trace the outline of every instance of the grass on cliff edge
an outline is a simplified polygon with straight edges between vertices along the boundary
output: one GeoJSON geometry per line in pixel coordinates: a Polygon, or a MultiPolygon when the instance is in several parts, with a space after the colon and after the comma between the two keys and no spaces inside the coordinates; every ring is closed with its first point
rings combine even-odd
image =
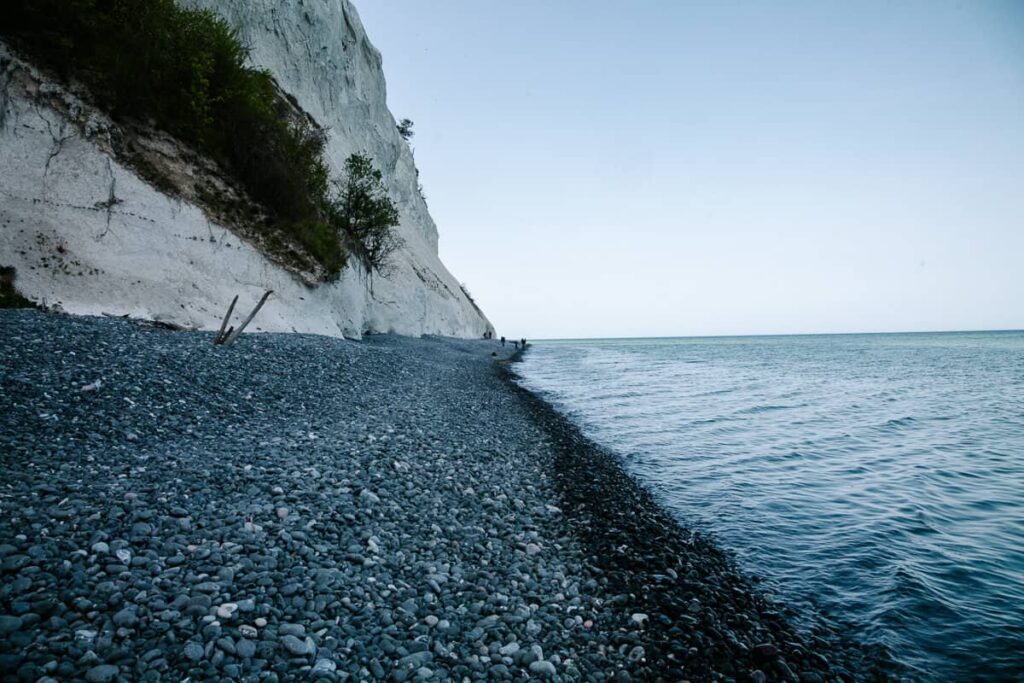
{"type": "Polygon", "coordinates": [[[84,83],[112,116],[147,120],[220,163],[268,213],[270,238],[283,234],[297,241],[334,277],[345,267],[346,252],[339,230],[327,220],[330,185],[329,169],[323,155],[326,135],[312,123],[289,115],[287,103],[279,96],[269,73],[245,67],[247,52],[225,21],[211,12],[178,7],[173,0],[14,0],[4,9],[0,32],[31,56],[66,79],[74,78],[84,83]]]}

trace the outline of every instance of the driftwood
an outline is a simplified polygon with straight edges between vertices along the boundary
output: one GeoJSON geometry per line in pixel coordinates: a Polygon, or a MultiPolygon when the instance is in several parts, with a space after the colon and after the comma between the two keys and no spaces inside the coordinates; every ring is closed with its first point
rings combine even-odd
{"type": "Polygon", "coordinates": [[[250,314],[246,318],[237,329],[233,327],[229,328],[226,332],[224,331],[238,298],[237,295],[232,302],[222,323],[221,329],[214,341],[215,345],[230,345],[237,339],[254,318],[273,292],[273,290],[267,290],[250,314]]]}
{"type": "Polygon", "coordinates": [[[236,295],[232,301],[223,319],[222,324],[216,337],[213,344],[217,345],[222,344],[226,338],[226,334],[225,329],[226,329],[231,315],[238,300],[238,295],[236,295]]]}
{"type": "Polygon", "coordinates": [[[263,306],[269,297],[273,292],[273,290],[267,290],[266,292],[249,315],[237,329],[228,335],[224,342],[224,345],[231,345],[249,324],[263,306]]]}
{"type": "Polygon", "coordinates": [[[139,318],[132,318],[129,313],[121,314],[117,314],[106,312],[101,312],[102,316],[109,319],[130,320],[139,326],[155,328],[179,332],[190,332],[195,331],[199,328],[192,326],[183,325],[169,321],[139,318]]]}

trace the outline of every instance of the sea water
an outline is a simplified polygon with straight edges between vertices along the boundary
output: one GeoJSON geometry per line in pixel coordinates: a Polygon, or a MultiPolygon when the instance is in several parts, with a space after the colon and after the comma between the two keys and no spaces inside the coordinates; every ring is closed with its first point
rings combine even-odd
{"type": "Polygon", "coordinates": [[[986,332],[554,341],[534,343],[518,368],[523,384],[552,402],[596,441],[618,454],[626,467],[684,524],[709,534],[734,555],[741,568],[766,580],[767,589],[809,620],[824,620],[863,642],[881,644],[907,668],[907,677],[928,680],[1024,680],[1024,332],[986,332]]]}

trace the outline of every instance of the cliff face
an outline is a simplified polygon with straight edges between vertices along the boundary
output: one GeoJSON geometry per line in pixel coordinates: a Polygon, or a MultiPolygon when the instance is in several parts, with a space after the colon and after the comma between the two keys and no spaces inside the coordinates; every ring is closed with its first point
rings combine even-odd
{"type": "MultiPolygon", "coordinates": [[[[478,337],[491,326],[437,257],[437,230],[420,195],[412,154],[387,107],[380,53],[369,43],[354,7],[346,0],[188,0],[182,4],[210,9],[225,17],[250,49],[253,65],[271,71],[283,91],[330,133],[326,155],[336,172],[352,152],[366,153],[384,173],[389,193],[400,210],[402,247],[394,256],[388,277],[370,276],[354,260],[338,281],[311,287],[185,200],[169,196],[142,180],[113,153],[118,127],[86,102],[27,65],[0,42],[0,265],[17,267],[19,290],[31,298],[59,304],[68,312],[128,314],[208,329],[217,327],[231,297],[240,294],[239,308],[248,309],[267,288],[276,291],[252,326],[267,331],[293,331],[357,337],[367,331],[478,337]]],[[[156,140],[150,146],[173,157],[173,141],[156,140]]],[[[182,161],[184,174],[195,169],[182,161]]]]}

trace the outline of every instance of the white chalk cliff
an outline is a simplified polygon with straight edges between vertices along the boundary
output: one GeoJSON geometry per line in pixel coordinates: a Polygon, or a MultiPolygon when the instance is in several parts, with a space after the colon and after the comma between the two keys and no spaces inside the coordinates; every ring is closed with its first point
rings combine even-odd
{"type": "Polygon", "coordinates": [[[413,156],[387,107],[380,54],[369,42],[354,7],[346,0],[187,0],[184,4],[210,9],[225,17],[251,51],[252,65],[270,70],[283,91],[330,133],[326,154],[336,172],[352,152],[367,153],[383,171],[390,195],[400,210],[402,247],[394,256],[390,276],[369,278],[354,258],[337,281],[311,286],[185,200],[164,194],[117,160],[109,140],[118,127],[79,97],[40,73],[0,41],[0,265],[17,268],[17,287],[25,296],[83,314],[124,314],[214,330],[234,294],[240,295],[239,308],[246,312],[267,288],[276,292],[250,328],[356,337],[368,331],[478,337],[491,325],[437,257],[438,231],[420,194],[413,156]]]}

